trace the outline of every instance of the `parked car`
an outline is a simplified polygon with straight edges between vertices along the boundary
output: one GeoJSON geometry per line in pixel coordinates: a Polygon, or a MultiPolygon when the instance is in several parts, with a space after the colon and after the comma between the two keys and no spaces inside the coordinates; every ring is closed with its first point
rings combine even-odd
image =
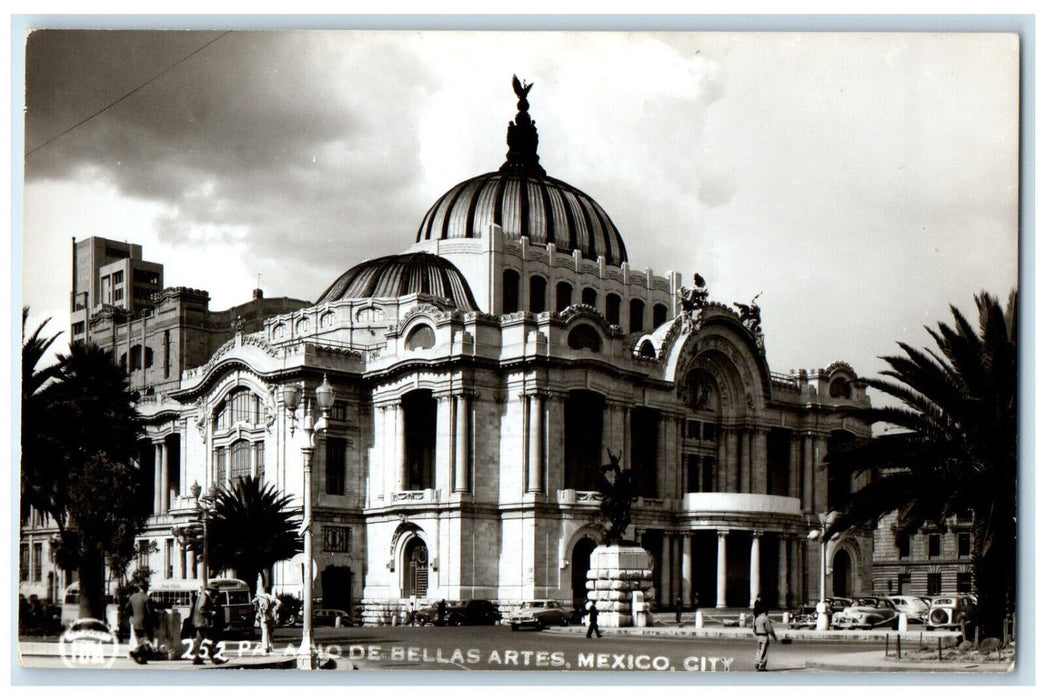
{"type": "Polygon", "coordinates": [[[815,629],[817,620],[816,603],[811,602],[793,609],[790,614],[789,629],[815,629]]]}
{"type": "MultiPolygon", "coordinates": [[[[448,602],[444,614],[443,624],[453,626],[495,625],[501,619],[501,615],[490,600],[474,599],[473,600],[448,602]]],[[[438,602],[417,610],[415,614],[415,622],[422,626],[426,624],[439,625],[438,602]]]]}
{"type": "MultiPolygon", "coordinates": [[[[851,606],[855,603],[854,599],[842,597],[826,597],[826,601],[829,605],[829,615],[839,612],[851,606]]],[[[816,605],[816,600],[813,604],[816,605]]]]}
{"type": "Polygon", "coordinates": [[[555,625],[564,626],[570,624],[571,612],[558,601],[554,600],[535,600],[523,602],[517,610],[509,614],[508,621],[514,631],[524,627],[532,627],[540,629],[555,625]]]}
{"type": "Polygon", "coordinates": [[[941,628],[961,630],[965,631],[964,627],[967,622],[971,622],[975,618],[976,606],[976,600],[973,596],[966,594],[958,594],[956,595],[934,597],[931,601],[926,623],[926,629],[931,630],[941,628]]]}
{"type": "Polygon", "coordinates": [[[313,625],[317,627],[321,626],[334,627],[349,627],[353,626],[352,619],[348,612],[338,609],[330,609],[322,608],[313,610],[313,625]]]}
{"type": "Polygon", "coordinates": [[[893,602],[886,598],[874,597],[863,597],[855,600],[854,604],[832,615],[831,626],[835,629],[870,629],[878,627],[897,627],[898,611],[893,602]]]}
{"type": "Polygon", "coordinates": [[[910,622],[925,623],[929,610],[929,605],[922,597],[906,595],[887,596],[894,604],[898,611],[906,614],[910,622]]]}

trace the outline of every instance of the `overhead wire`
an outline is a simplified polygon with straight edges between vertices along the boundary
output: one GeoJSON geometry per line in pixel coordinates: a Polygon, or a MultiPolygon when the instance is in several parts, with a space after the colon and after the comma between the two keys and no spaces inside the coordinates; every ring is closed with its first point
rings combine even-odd
{"type": "Polygon", "coordinates": [[[194,56],[225,36],[231,33],[231,29],[223,32],[218,36],[186,55],[159,73],[155,75],[112,102],[42,143],[27,151],[23,156],[27,158],[37,151],[45,147],[120,103],[194,56]]]}

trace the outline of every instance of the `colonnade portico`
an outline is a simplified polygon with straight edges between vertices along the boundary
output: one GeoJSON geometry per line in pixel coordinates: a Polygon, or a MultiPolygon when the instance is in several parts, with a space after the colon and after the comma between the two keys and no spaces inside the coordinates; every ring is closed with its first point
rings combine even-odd
{"type": "Polygon", "coordinates": [[[662,607],[672,607],[678,597],[687,606],[696,601],[697,607],[749,607],[759,595],[771,605],[783,608],[796,603],[801,595],[803,534],[790,530],[777,530],[736,527],[695,527],[685,531],[664,530],[661,537],[657,600],[662,607]],[[708,597],[707,592],[700,596],[702,571],[714,570],[714,598],[708,597]],[[742,558],[748,561],[743,576],[748,600],[739,600],[738,561],[742,558]],[[747,537],[744,550],[732,549],[747,537]],[[715,542],[710,548],[711,539],[704,536],[713,533],[715,542]],[[705,546],[697,547],[694,539],[699,543],[703,538],[705,546]]]}

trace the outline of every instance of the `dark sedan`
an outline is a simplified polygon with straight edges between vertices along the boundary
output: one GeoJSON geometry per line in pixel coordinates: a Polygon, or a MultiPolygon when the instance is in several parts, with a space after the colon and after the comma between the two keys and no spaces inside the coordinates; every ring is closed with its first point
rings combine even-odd
{"type": "Polygon", "coordinates": [[[415,615],[415,620],[420,626],[425,624],[459,626],[492,625],[497,624],[501,616],[495,606],[489,600],[473,599],[475,600],[446,602],[442,623],[439,618],[439,603],[435,603],[418,610],[415,615]]]}

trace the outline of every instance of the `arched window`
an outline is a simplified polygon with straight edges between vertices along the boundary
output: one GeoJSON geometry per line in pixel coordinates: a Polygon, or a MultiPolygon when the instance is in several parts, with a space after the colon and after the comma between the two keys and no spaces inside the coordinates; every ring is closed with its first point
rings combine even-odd
{"type": "Polygon", "coordinates": [[[649,339],[645,339],[640,344],[638,351],[639,356],[652,359],[656,358],[656,350],[653,344],[649,339]]]}
{"type": "Polygon", "coordinates": [[[581,303],[595,308],[597,304],[597,292],[594,288],[586,287],[582,289],[581,298],[581,303]]]}
{"type": "Polygon", "coordinates": [[[435,344],[435,336],[433,328],[425,323],[412,328],[405,341],[405,346],[407,350],[414,350],[432,348],[435,344]]]}
{"type": "Polygon", "coordinates": [[[621,300],[618,295],[611,293],[606,296],[605,305],[605,316],[608,322],[612,325],[620,325],[620,308],[621,300]]]}
{"type": "Polygon", "coordinates": [[[518,312],[520,309],[519,299],[520,275],[515,271],[507,268],[503,273],[503,285],[502,314],[508,314],[518,312]]]}
{"type": "Polygon", "coordinates": [[[573,286],[568,282],[559,282],[556,287],[556,312],[562,311],[572,304],[573,286]]]}
{"type": "Polygon", "coordinates": [[[567,343],[570,348],[575,349],[587,349],[597,353],[601,351],[601,341],[599,333],[591,326],[586,324],[580,324],[571,329],[568,335],[567,343]]]}
{"type": "Polygon", "coordinates": [[[230,429],[237,423],[243,423],[249,426],[255,426],[261,424],[263,412],[260,398],[248,389],[244,388],[239,388],[232,391],[218,407],[215,414],[215,430],[222,431],[230,429]]]}
{"type": "Polygon", "coordinates": [[[533,276],[530,280],[530,301],[529,310],[533,313],[540,313],[547,310],[547,282],[542,276],[533,276]]]}
{"type": "Polygon", "coordinates": [[[411,490],[419,490],[435,488],[435,475],[434,462],[436,446],[437,403],[429,390],[419,390],[408,393],[403,400],[404,422],[404,445],[408,476],[406,489],[411,490]]]}
{"type": "Polygon", "coordinates": [[[643,301],[639,299],[633,299],[630,303],[630,308],[629,333],[641,332],[644,327],[644,319],[645,305],[643,301]]]}
{"type": "Polygon", "coordinates": [[[831,381],[829,388],[829,395],[833,398],[842,398],[849,399],[852,397],[851,382],[845,377],[840,376],[831,381]]]}
{"type": "Polygon", "coordinates": [[[667,307],[664,305],[659,303],[654,305],[653,310],[653,328],[658,328],[666,322],[667,318],[667,307]]]}

